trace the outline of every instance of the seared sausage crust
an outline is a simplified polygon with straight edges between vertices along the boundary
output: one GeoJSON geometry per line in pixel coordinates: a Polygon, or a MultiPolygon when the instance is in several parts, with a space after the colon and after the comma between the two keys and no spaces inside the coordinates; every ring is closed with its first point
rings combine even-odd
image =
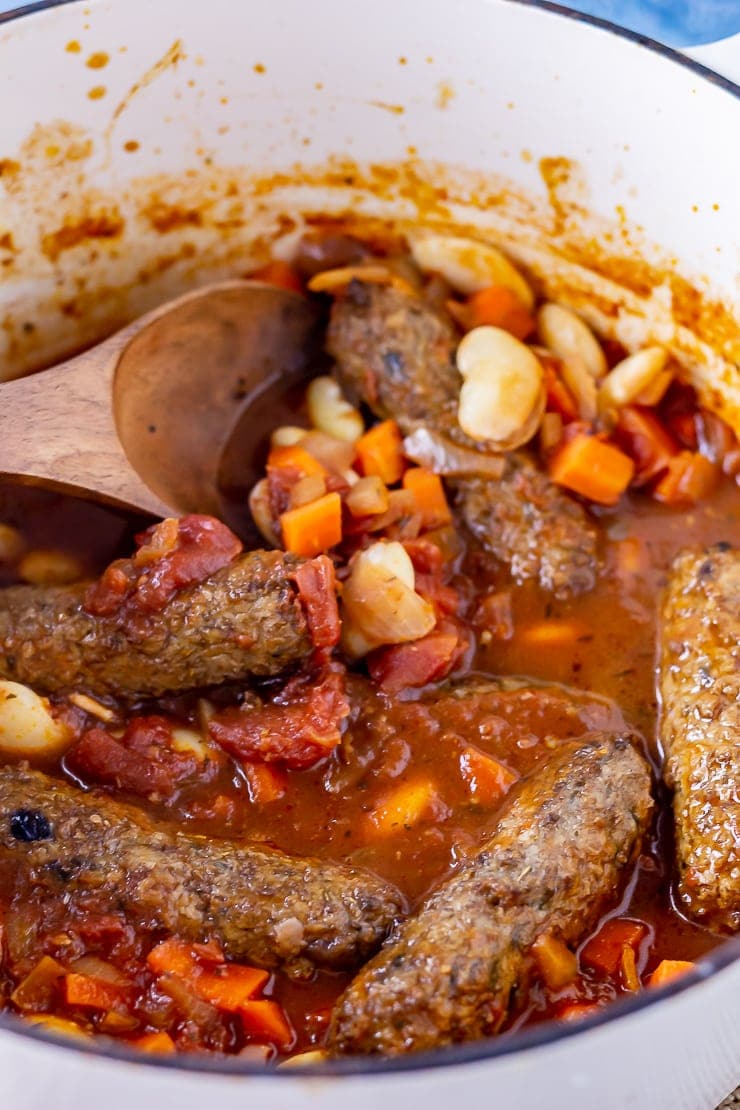
{"type": "MultiPolygon", "coordinates": [[[[482,446],[463,434],[456,417],[461,379],[454,363],[456,336],[452,325],[423,301],[394,288],[353,282],[333,303],[326,347],[337,362],[337,376],[350,393],[364,401],[381,417],[393,417],[407,436],[424,426],[453,443],[480,454],[482,446]]],[[[473,476],[448,483],[456,489],[456,504],[467,527],[495,557],[510,566],[515,581],[537,578],[543,588],[563,598],[593,588],[597,567],[597,532],[582,506],[553,484],[523,452],[506,455],[500,479],[473,476]]]]}
{"type": "Polygon", "coordinates": [[[0,591],[0,677],[28,684],[40,691],[54,693],[80,689],[96,694],[110,694],[124,698],[165,694],[244,678],[249,675],[270,676],[295,667],[309,655],[312,647],[301,603],[289,576],[299,563],[279,552],[254,551],[237,559],[201,583],[180,591],[160,612],[152,613],[140,635],[128,630],[114,617],[92,616],[83,606],[86,585],[63,587],[14,586],[0,591]]]}
{"type": "Polygon", "coordinates": [[[356,966],[377,948],[404,904],[397,890],[371,873],[348,865],[291,856],[251,843],[190,837],[152,819],[134,807],[103,796],[85,792],[39,772],[11,766],[0,768],[0,866],[19,867],[26,882],[49,898],[74,899],[77,895],[95,893],[96,901],[126,913],[133,923],[148,928],[161,928],[195,942],[216,938],[229,956],[268,968],[317,966],[335,968],[356,966]]]}
{"type": "Polygon", "coordinates": [[[713,927],[732,931],[740,929],[740,552],[718,545],[712,549],[683,550],[672,566],[662,608],[660,683],[662,702],[660,735],[665,757],[664,777],[674,792],[674,811],[680,899],[688,912],[713,927]]]}
{"type": "Polygon", "coordinates": [[[550,933],[574,943],[597,918],[605,898],[615,895],[622,870],[635,855],[651,814],[650,775],[645,761],[627,737],[593,734],[590,738],[565,744],[541,769],[528,779],[503,816],[492,839],[429,897],[416,916],[404,921],[373,960],[357,976],[335,1006],[329,1033],[329,1046],[336,1053],[407,1053],[477,1039],[497,1032],[507,1014],[511,995],[524,973],[526,952],[541,933],[550,933]]]}

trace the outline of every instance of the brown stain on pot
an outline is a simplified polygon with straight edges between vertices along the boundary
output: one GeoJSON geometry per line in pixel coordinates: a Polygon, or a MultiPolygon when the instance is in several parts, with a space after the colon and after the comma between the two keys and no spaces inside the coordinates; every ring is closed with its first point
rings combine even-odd
{"type": "Polygon", "coordinates": [[[50,261],[55,262],[62,253],[78,246],[88,240],[111,240],[120,237],[125,227],[125,222],[119,210],[114,207],[108,210],[89,215],[73,223],[66,223],[54,231],[43,235],[41,239],[41,251],[50,261]]]}
{"type": "Polygon", "coordinates": [[[107,52],[99,51],[91,54],[86,60],[85,65],[91,69],[102,69],[110,62],[110,56],[107,52]]]}
{"type": "Polygon", "coordinates": [[[65,51],[69,53],[76,54],[80,53],[82,48],[78,40],[71,40],[66,43],[65,47],[65,51]]]}
{"type": "Polygon", "coordinates": [[[175,68],[186,57],[181,40],[177,38],[159,59],[153,63],[138,80],[134,82],[114,110],[108,129],[109,131],[134,98],[162,74],[171,68],[175,68]]]}
{"type": "Polygon", "coordinates": [[[106,86],[95,86],[90,89],[87,94],[88,98],[92,100],[96,100],[104,98],[107,92],[106,86]]]}

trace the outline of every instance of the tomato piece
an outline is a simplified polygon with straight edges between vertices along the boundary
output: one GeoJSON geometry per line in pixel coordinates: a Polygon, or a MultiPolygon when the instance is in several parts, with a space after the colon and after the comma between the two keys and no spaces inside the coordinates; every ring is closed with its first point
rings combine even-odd
{"type": "Polygon", "coordinates": [[[647,933],[647,927],[643,922],[622,918],[613,918],[606,921],[596,935],[587,941],[580,954],[581,964],[610,976],[615,976],[620,969],[624,945],[636,948],[647,933]]]}

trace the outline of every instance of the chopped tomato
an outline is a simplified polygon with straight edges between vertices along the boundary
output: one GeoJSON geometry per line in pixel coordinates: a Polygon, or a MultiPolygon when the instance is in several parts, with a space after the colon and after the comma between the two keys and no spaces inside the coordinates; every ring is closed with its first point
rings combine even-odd
{"type": "Polygon", "coordinates": [[[294,578],[304,610],[310,635],[316,648],[331,649],[338,643],[341,629],[337,600],[337,589],[334,565],[326,555],[321,555],[316,558],[303,564],[295,571],[294,578]]]}
{"type": "Polygon", "coordinates": [[[222,523],[213,517],[191,514],[177,521],[169,519],[152,526],[137,537],[138,551],[132,558],[114,561],[87,591],[83,603],[88,612],[97,616],[110,616],[123,610],[124,619],[131,620],[162,609],[181,590],[202,582],[232,561],[244,549],[241,541],[222,523]]]}
{"type": "Polygon", "coordinates": [[[546,394],[546,406],[549,411],[557,413],[561,416],[564,424],[577,420],[579,415],[578,405],[560,374],[559,368],[560,364],[558,360],[550,356],[539,356],[543,368],[546,394]]]}
{"type": "Polygon", "coordinates": [[[677,454],[679,449],[674,440],[652,410],[634,405],[621,408],[614,436],[616,442],[635,462],[635,481],[639,484],[643,484],[651,480],[668,467],[671,459],[677,454]]]}
{"type": "Polygon", "coordinates": [[[133,794],[169,798],[175,793],[181,783],[197,774],[201,781],[208,781],[217,771],[218,763],[214,760],[202,764],[193,753],[176,751],[171,748],[173,724],[164,717],[154,715],[146,717],[134,717],[121,737],[115,737],[103,727],[94,727],[86,731],[67,756],[70,765],[96,781],[109,784],[133,794]]]}
{"type": "Polygon", "coordinates": [[[369,655],[367,661],[371,676],[387,693],[395,693],[407,687],[420,687],[443,677],[452,670],[459,658],[460,640],[456,634],[438,631],[434,631],[416,641],[378,649],[369,655]]]}
{"type": "Polygon", "coordinates": [[[345,690],[345,677],[343,669],[336,667],[326,670],[319,682],[303,676],[292,679],[272,702],[261,706],[230,707],[211,718],[208,725],[210,734],[217,743],[236,757],[249,761],[280,761],[293,768],[307,767],[324,757],[340,742],[342,721],[349,715],[350,707],[345,690]]]}

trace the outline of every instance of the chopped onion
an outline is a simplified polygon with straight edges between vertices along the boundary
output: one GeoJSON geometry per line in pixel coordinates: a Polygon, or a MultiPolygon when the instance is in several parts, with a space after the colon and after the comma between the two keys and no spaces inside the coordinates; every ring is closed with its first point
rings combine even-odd
{"type": "Polygon", "coordinates": [[[409,642],[420,638],[432,630],[436,621],[434,607],[415,592],[413,564],[401,543],[380,541],[360,553],[354,562],[351,573],[344,586],[343,597],[344,610],[349,626],[347,634],[350,644],[355,636],[355,653],[363,654],[372,647],[409,642]]]}
{"type": "Polygon", "coordinates": [[[504,455],[479,452],[474,450],[456,445],[449,439],[424,427],[419,427],[403,440],[404,453],[409,459],[441,476],[454,477],[469,475],[479,475],[496,479],[502,476],[505,466],[504,455]]]}

